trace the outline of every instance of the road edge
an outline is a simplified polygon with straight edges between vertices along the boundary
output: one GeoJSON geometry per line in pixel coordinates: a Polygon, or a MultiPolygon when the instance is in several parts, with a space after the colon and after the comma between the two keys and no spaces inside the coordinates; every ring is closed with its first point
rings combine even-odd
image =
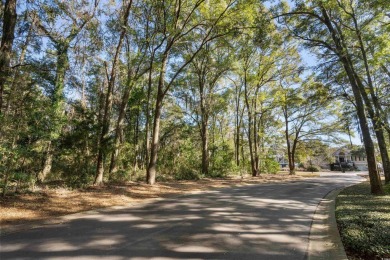
{"type": "Polygon", "coordinates": [[[335,189],[329,192],[318,204],[314,214],[312,224],[310,229],[308,250],[306,259],[309,260],[348,260],[344,247],[341,240],[337,225],[335,213],[335,200],[337,196],[345,187],[335,189]]]}

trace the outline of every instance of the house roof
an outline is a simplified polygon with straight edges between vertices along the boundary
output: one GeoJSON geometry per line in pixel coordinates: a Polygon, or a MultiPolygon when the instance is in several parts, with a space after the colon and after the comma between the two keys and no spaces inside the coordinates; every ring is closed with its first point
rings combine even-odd
{"type": "Polygon", "coordinates": [[[350,149],[348,149],[344,147],[340,148],[339,148],[331,155],[335,156],[339,156],[341,154],[345,156],[350,155],[351,152],[350,149]]]}
{"type": "Polygon", "coordinates": [[[332,156],[339,156],[341,152],[341,155],[347,156],[351,155],[356,156],[365,156],[365,152],[363,147],[359,146],[355,146],[351,149],[347,147],[341,147],[335,150],[332,154],[332,156]]]}

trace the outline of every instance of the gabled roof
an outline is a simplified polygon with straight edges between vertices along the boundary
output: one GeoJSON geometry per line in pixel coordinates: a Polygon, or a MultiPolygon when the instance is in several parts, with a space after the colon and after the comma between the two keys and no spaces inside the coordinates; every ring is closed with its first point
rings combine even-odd
{"type": "Polygon", "coordinates": [[[339,156],[341,152],[342,153],[343,153],[344,156],[350,155],[351,151],[351,150],[345,147],[340,147],[342,148],[339,148],[331,155],[335,156],[339,156]]]}
{"type": "Polygon", "coordinates": [[[342,155],[347,156],[351,155],[354,156],[365,156],[365,154],[364,147],[355,145],[352,149],[346,146],[336,149],[332,154],[332,156],[339,156],[340,154],[341,153],[345,153],[342,155]]]}

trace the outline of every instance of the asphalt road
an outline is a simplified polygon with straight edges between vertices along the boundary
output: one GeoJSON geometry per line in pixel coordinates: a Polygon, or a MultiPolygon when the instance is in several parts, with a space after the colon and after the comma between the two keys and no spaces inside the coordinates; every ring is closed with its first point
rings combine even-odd
{"type": "Polygon", "coordinates": [[[193,194],[173,199],[166,199],[124,208],[99,211],[76,215],[61,223],[4,235],[0,236],[0,259],[162,259],[299,259],[306,259],[311,222],[318,203],[331,190],[359,182],[360,178],[353,174],[332,174],[325,177],[309,179],[303,181],[279,184],[266,184],[216,190],[209,192],[193,194]]]}

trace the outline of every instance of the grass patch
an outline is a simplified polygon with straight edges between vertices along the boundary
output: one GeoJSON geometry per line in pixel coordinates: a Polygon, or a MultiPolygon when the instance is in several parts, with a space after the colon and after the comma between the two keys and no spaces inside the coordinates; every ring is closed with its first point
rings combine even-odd
{"type": "Polygon", "coordinates": [[[390,258],[390,188],[388,184],[385,188],[386,196],[374,196],[370,194],[370,186],[368,182],[364,182],[344,189],[338,196],[336,200],[336,217],[341,237],[349,259],[379,259],[390,258]]]}
{"type": "Polygon", "coordinates": [[[319,173],[307,172],[296,172],[297,177],[298,176],[307,177],[320,177],[320,174],[319,173]]]}
{"type": "MultiPolygon", "coordinates": [[[[303,171],[295,171],[295,175],[297,176],[306,177],[320,177],[320,173],[311,172],[303,171]]],[[[284,175],[289,175],[289,171],[285,170],[283,171],[278,171],[277,174],[284,175]]]]}

